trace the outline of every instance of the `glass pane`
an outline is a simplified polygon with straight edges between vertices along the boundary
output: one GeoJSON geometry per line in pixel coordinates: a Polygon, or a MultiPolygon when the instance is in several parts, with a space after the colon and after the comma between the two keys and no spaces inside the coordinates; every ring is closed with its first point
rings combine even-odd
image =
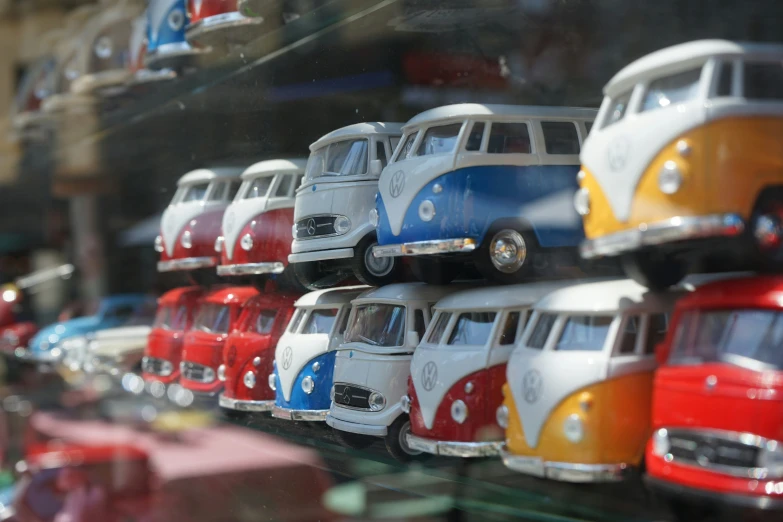
{"type": "Polygon", "coordinates": [[[572,122],[541,122],[545,142],[545,146],[547,154],[579,154],[580,150],[579,141],[576,125],[572,122]]]}
{"type": "Polygon", "coordinates": [[[325,173],[327,175],[335,175],[346,176],[363,174],[367,172],[368,156],[368,140],[364,139],[350,140],[331,144],[328,151],[327,162],[325,173]]]}
{"type": "Polygon", "coordinates": [[[297,329],[305,313],[304,309],[296,309],[289,325],[288,331],[292,333],[296,332],[297,329]]]}
{"type": "Polygon", "coordinates": [[[227,333],[229,328],[230,312],[229,307],[225,305],[209,304],[205,304],[201,306],[193,327],[195,330],[199,330],[211,333],[227,333]]]}
{"type": "Polygon", "coordinates": [[[494,312],[467,312],[459,315],[457,322],[450,336],[448,343],[450,345],[472,345],[481,346],[485,345],[490,335],[495,318],[497,314],[494,312]]]}
{"type": "Polygon", "coordinates": [[[499,340],[499,345],[507,345],[514,344],[519,325],[519,322],[521,313],[517,311],[508,314],[501,334],[499,340]]]}
{"type": "Polygon", "coordinates": [[[305,178],[308,180],[312,180],[322,176],[325,169],[325,164],[328,147],[323,147],[315,151],[311,152],[305,170],[305,178]]]}
{"type": "Polygon", "coordinates": [[[182,202],[186,202],[203,201],[205,197],[207,190],[209,186],[209,183],[201,183],[203,184],[198,184],[187,187],[185,194],[182,199],[182,202]]]}
{"type": "Polygon", "coordinates": [[[424,334],[426,329],[426,326],[423,311],[417,308],[414,313],[414,319],[415,323],[414,325],[414,329],[417,333],[420,340],[424,338],[424,334]]]}
{"type": "Polygon", "coordinates": [[[624,355],[633,354],[635,350],[639,326],[639,316],[632,316],[627,318],[621,336],[618,353],[624,355]]]}
{"type": "Polygon", "coordinates": [[[152,326],[154,328],[158,328],[169,329],[171,323],[171,319],[173,312],[173,307],[166,306],[164,307],[160,307],[157,312],[152,326]]]}
{"type": "Polygon", "coordinates": [[[405,334],[405,307],[385,304],[366,304],[355,307],[355,312],[353,320],[345,336],[345,342],[353,342],[366,343],[375,346],[394,347],[403,345],[405,334]]]}
{"type": "Polygon", "coordinates": [[[388,139],[390,139],[390,144],[392,152],[392,154],[397,148],[401,140],[401,136],[392,136],[388,139]]]}
{"type": "Polygon", "coordinates": [[[698,68],[662,78],[656,80],[650,83],[642,105],[641,112],[668,107],[675,104],[682,103],[695,98],[697,94],[701,72],[701,68],[698,68]]]}
{"type": "Polygon", "coordinates": [[[715,91],[716,97],[731,96],[732,86],[733,64],[724,62],[720,64],[720,68],[718,76],[718,82],[715,91]]]}
{"type": "Polygon", "coordinates": [[[590,121],[589,122],[585,122],[585,127],[588,134],[588,136],[593,126],[593,123],[595,122],[590,121]]]}
{"type": "Polygon", "coordinates": [[[664,339],[668,330],[668,316],[664,314],[649,315],[648,322],[647,338],[645,340],[645,345],[644,354],[654,354],[657,345],[661,343],[664,339]]]}
{"type": "Polygon", "coordinates": [[[543,349],[545,345],[554,324],[557,318],[558,317],[554,314],[541,313],[539,316],[534,328],[527,342],[526,346],[530,348],[543,349]]]}
{"type": "Polygon", "coordinates": [[[241,182],[237,181],[233,181],[229,183],[229,190],[227,195],[226,200],[231,201],[235,198],[241,185],[241,182]]]}
{"type": "Polygon", "coordinates": [[[474,122],[469,135],[466,142],[465,149],[467,151],[479,151],[480,149],[484,132],[485,124],[484,122],[474,122]]]}
{"type": "Polygon", "coordinates": [[[282,176],[275,192],[275,197],[288,197],[291,195],[293,182],[293,175],[285,175],[282,176]]]}
{"type": "Polygon", "coordinates": [[[396,156],[396,161],[402,160],[408,157],[409,154],[418,135],[418,132],[408,135],[399,152],[396,156]]]}
{"type": "Polygon", "coordinates": [[[376,159],[380,160],[384,168],[387,164],[387,159],[385,145],[381,140],[376,141],[376,159]]]}
{"type": "Polygon", "coordinates": [[[225,198],[227,191],[227,184],[223,182],[214,182],[212,192],[210,193],[209,200],[212,201],[221,201],[225,198]]]}
{"type": "Polygon", "coordinates": [[[427,130],[420,144],[417,152],[417,156],[421,156],[453,152],[455,148],[459,132],[462,127],[462,122],[459,123],[432,127],[427,130]]]}
{"type": "Polygon", "coordinates": [[[351,310],[349,306],[343,313],[340,325],[337,331],[338,334],[344,334],[347,328],[348,323],[350,316],[351,310]]]}
{"type": "Polygon", "coordinates": [[[442,337],[450,319],[452,314],[449,312],[439,312],[435,321],[434,325],[429,334],[427,338],[427,342],[434,344],[439,343],[442,337]]]}
{"type": "Polygon", "coordinates": [[[270,334],[274,325],[274,320],[278,311],[274,310],[263,310],[258,315],[254,323],[253,330],[255,333],[262,334],[270,334]]]}
{"type": "Polygon", "coordinates": [[[245,195],[245,199],[249,199],[256,198],[265,197],[271,185],[274,176],[265,176],[251,181],[250,186],[248,190],[245,195]]]}
{"type": "Polygon", "coordinates": [[[773,63],[744,63],[744,97],[747,99],[766,100],[783,100],[783,64],[777,62],[773,63]]]}
{"type": "Polygon", "coordinates": [[[613,320],[612,316],[571,316],[567,320],[563,330],[555,348],[557,351],[600,351],[603,349],[609,328],[613,320]]]}
{"type": "Polygon", "coordinates": [[[526,154],[532,152],[528,126],[526,123],[499,123],[495,122],[491,124],[489,141],[487,151],[488,153],[509,154],[521,153],[526,154]]]}
{"type": "Polygon", "coordinates": [[[301,334],[328,334],[330,333],[338,311],[338,309],[316,309],[311,312],[309,317],[302,330],[301,334]]]}
{"type": "Polygon", "coordinates": [[[627,109],[632,93],[632,89],[619,95],[612,99],[609,111],[607,113],[604,127],[606,127],[622,120],[627,109]]]}

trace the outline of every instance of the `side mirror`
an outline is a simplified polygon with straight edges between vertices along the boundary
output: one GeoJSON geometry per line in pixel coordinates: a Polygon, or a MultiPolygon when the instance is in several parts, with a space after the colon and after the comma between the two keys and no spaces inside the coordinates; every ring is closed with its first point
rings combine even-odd
{"type": "Polygon", "coordinates": [[[380,176],[383,169],[383,165],[381,160],[375,159],[377,160],[372,160],[370,163],[370,174],[375,177],[379,177],[380,176]]]}
{"type": "Polygon", "coordinates": [[[663,365],[667,362],[669,353],[668,354],[668,349],[665,343],[661,342],[655,346],[655,357],[657,362],[659,366],[663,365]]]}
{"type": "Polygon", "coordinates": [[[418,332],[414,331],[408,331],[407,334],[407,343],[408,347],[412,348],[416,348],[420,342],[420,340],[418,332]]]}

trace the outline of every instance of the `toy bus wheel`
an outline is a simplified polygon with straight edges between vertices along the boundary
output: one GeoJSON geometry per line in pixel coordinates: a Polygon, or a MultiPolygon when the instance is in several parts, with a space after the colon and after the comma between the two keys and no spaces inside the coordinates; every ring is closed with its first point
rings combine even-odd
{"type": "Polygon", "coordinates": [[[305,262],[301,263],[294,263],[293,266],[295,278],[302,287],[311,291],[323,288],[319,286],[316,283],[321,279],[321,275],[318,269],[318,262],[305,262]]]}
{"type": "Polygon", "coordinates": [[[372,445],[375,441],[375,437],[347,432],[339,430],[333,430],[333,435],[336,441],[341,445],[348,448],[359,450],[365,449],[372,445]]]}
{"type": "Polygon", "coordinates": [[[491,230],[486,236],[490,239],[484,241],[475,253],[475,264],[481,274],[488,280],[503,284],[513,284],[522,282],[530,276],[533,269],[534,254],[537,249],[537,243],[532,233],[505,227],[499,227],[491,230]]]}
{"type": "Polygon", "coordinates": [[[398,461],[403,462],[420,459],[428,456],[420,451],[410,448],[407,443],[406,436],[410,431],[410,422],[407,415],[401,415],[389,427],[385,439],[385,443],[388,453],[398,461]]]}
{"type": "Polygon", "coordinates": [[[653,290],[663,290],[680,282],[686,275],[685,264],[669,256],[652,253],[647,251],[623,255],[621,259],[621,264],[626,275],[641,285],[653,290]]]}
{"type": "Polygon", "coordinates": [[[375,257],[372,253],[372,248],[377,245],[377,239],[373,233],[361,240],[355,249],[355,253],[351,263],[351,268],[356,278],[363,283],[372,286],[382,286],[394,282],[399,278],[402,266],[399,258],[393,257],[375,257]]]}
{"type": "Polygon", "coordinates": [[[780,270],[783,266],[783,204],[780,200],[781,193],[766,193],[756,206],[751,222],[751,231],[762,269],[769,270],[780,270]]]}
{"type": "Polygon", "coordinates": [[[411,258],[411,270],[416,279],[429,284],[438,285],[445,285],[451,283],[460,273],[462,268],[459,264],[446,262],[436,258],[432,258],[425,256],[416,256],[411,258]]]}

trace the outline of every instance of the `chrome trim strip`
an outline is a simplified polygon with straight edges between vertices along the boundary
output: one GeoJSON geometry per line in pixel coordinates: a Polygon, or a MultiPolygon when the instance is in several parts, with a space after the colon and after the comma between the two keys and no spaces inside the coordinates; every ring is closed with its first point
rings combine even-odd
{"type": "Polygon", "coordinates": [[[230,265],[219,265],[217,268],[217,275],[222,276],[249,275],[272,274],[281,274],[285,269],[284,263],[278,262],[261,262],[259,263],[236,264],[230,265]]]}
{"type": "Polygon", "coordinates": [[[299,410],[283,408],[278,406],[273,406],[271,410],[273,417],[286,420],[299,421],[305,421],[309,422],[314,421],[325,421],[329,410],[299,410]]]}
{"type": "Polygon", "coordinates": [[[705,490],[683,485],[654,477],[647,474],[642,478],[648,486],[665,494],[686,497],[691,497],[689,499],[700,498],[706,501],[738,506],[747,507],[763,510],[778,510],[783,509],[783,499],[770,497],[765,495],[747,495],[705,490]]]}
{"type": "Polygon", "coordinates": [[[388,431],[388,427],[363,424],[345,421],[336,418],[330,413],[328,413],[325,420],[330,427],[343,431],[365,435],[380,437],[385,437],[388,431]]]}
{"type": "Polygon", "coordinates": [[[475,442],[441,441],[437,441],[421,437],[408,433],[406,436],[407,444],[413,449],[436,455],[462,457],[485,457],[498,455],[503,442],[499,441],[475,442]]]}
{"type": "MultiPolygon", "coordinates": [[[[298,227],[299,224],[312,218],[312,219],[325,217],[332,218],[336,221],[337,217],[347,217],[340,214],[318,214],[316,215],[310,215],[302,218],[298,221],[294,223],[294,226],[298,227]]],[[[317,239],[326,238],[345,235],[345,233],[340,233],[334,232],[330,234],[326,234],[303,237],[295,237],[292,239],[296,240],[307,241],[317,239]]]]}
{"type": "MultiPolygon", "coordinates": [[[[308,251],[289,254],[288,259],[289,263],[296,263],[337,259],[354,258],[354,248],[341,248],[339,249],[319,250],[307,252],[308,251]]],[[[295,238],[294,242],[299,241],[295,238]]]]}
{"type": "Polygon", "coordinates": [[[271,411],[274,405],[274,400],[240,400],[227,397],[223,394],[220,394],[219,399],[219,406],[236,411],[253,412],[266,412],[271,411]]]}
{"type": "Polygon", "coordinates": [[[158,272],[164,272],[186,270],[192,270],[202,268],[209,268],[217,265],[217,257],[193,257],[191,258],[187,258],[164,261],[159,261],[157,264],[157,268],[158,272]]]}
{"type": "Polygon", "coordinates": [[[628,465],[624,463],[618,464],[585,464],[545,461],[539,457],[517,455],[508,451],[504,443],[500,448],[499,452],[504,463],[509,469],[530,475],[567,482],[583,483],[592,482],[605,482],[618,481],[623,479],[628,470],[628,465]]]}
{"type": "Polygon", "coordinates": [[[680,241],[716,237],[734,237],[744,233],[745,225],[741,215],[730,213],[703,216],[683,217],[674,217],[666,220],[648,224],[641,224],[638,228],[605,235],[597,238],[584,240],[580,246],[580,253],[583,258],[588,259],[604,256],[612,256],[644,247],[658,245],[680,241]]]}
{"type": "Polygon", "coordinates": [[[258,25],[263,23],[263,19],[252,18],[246,17],[237,11],[232,12],[223,13],[203,18],[195,23],[189,24],[186,28],[186,37],[189,41],[193,36],[198,36],[211,31],[228,27],[238,27],[248,25],[258,25]]]}
{"type": "Polygon", "coordinates": [[[457,238],[455,239],[450,239],[423,241],[388,245],[381,245],[373,247],[373,255],[376,257],[391,257],[421,255],[427,255],[449,253],[464,253],[474,251],[477,247],[476,240],[471,238],[457,238]]]}

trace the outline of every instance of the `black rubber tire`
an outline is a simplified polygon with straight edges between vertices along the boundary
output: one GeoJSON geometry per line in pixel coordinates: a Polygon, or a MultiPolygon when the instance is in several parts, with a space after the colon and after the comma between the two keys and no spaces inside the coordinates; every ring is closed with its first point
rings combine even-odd
{"type": "Polygon", "coordinates": [[[311,291],[320,289],[321,288],[314,284],[319,280],[321,275],[318,271],[318,262],[305,262],[301,263],[293,263],[288,266],[293,268],[293,273],[296,280],[301,288],[311,291]]]}
{"type": "Polygon", "coordinates": [[[377,239],[375,234],[371,233],[364,237],[354,249],[354,256],[351,262],[351,269],[358,280],[363,283],[372,286],[383,286],[397,281],[401,278],[402,266],[401,258],[397,257],[385,258],[391,260],[391,267],[384,275],[376,275],[371,272],[366,265],[366,256],[372,256],[372,247],[377,245],[377,239]]]}
{"type": "Polygon", "coordinates": [[[473,254],[474,263],[479,272],[489,281],[501,284],[517,284],[529,280],[535,273],[534,265],[536,254],[540,249],[535,235],[528,229],[524,227],[519,223],[501,223],[492,226],[486,234],[483,242],[473,254]],[[513,230],[521,235],[525,243],[526,249],[526,256],[521,266],[514,273],[506,273],[497,269],[492,262],[490,255],[490,245],[494,236],[503,230],[513,230]]]}
{"type": "Polygon", "coordinates": [[[362,450],[368,448],[375,442],[376,438],[370,436],[352,433],[334,429],[332,433],[335,440],[344,447],[358,450],[362,450]]]}
{"type": "Polygon", "coordinates": [[[462,270],[462,266],[456,263],[446,262],[439,259],[428,256],[416,256],[411,258],[410,267],[414,277],[420,281],[430,284],[437,285],[445,285],[450,283],[456,279],[462,270]]]}
{"type": "Polygon", "coordinates": [[[684,263],[668,256],[645,251],[622,255],[621,264],[626,275],[641,285],[653,290],[663,290],[680,282],[686,276],[686,267],[684,263]]]}
{"type": "Polygon", "coordinates": [[[409,462],[415,460],[420,460],[429,456],[429,455],[418,451],[406,450],[401,441],[403,435],[410,432],[410,423],[408,415],[400,415],[392,424],[388,429],[387,434],[384,439],[385,445],[388,452],[394,459],[400,462],[409,462]]]}
{"type": "Polygon", "coordinates": [[[757,241],[755,236],[755,232],[758,219],[767,214],[772,214],[777,215],[779,219],[783,219],[783,190],[767,191],[759,200],[755,206],[750,223],[750,234],[753,239],[754,248],[756,252],[757,262],[760,270],[767,272],[777,272],[783,270],[783,245],[779,245],[776,249],[763,248],[757,241]]]}

